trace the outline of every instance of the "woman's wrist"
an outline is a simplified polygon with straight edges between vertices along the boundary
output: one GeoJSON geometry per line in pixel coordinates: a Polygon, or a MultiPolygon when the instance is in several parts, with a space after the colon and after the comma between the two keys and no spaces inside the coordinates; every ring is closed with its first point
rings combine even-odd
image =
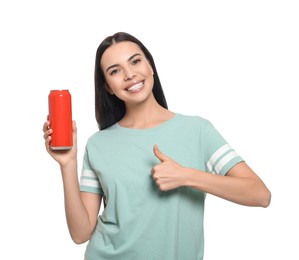
{"type": "Polygon", "coordinates": [[[183,186],[189,187],[193,188],[197,186],[198,182],[198,178],[199,178],[202,171],[198,170],[199,169],[189,168],[185,168],[185,173],[184,184],[183,186]]]}
{"type": "Polygon", "coordinates": [[[70,160],[69,162],[62,163],[60,164],[60,168],[62,173],[65,172],[67,172],[77,170],[77,159],[72,159],[74,160],[70,160]]]}

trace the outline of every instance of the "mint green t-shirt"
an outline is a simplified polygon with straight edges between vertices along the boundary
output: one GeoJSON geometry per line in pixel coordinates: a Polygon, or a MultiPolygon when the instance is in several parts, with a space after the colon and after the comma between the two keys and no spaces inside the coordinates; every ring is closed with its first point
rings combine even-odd
{"type": "Polygon", "coordinates": [[[198,116],[188,116],[176,113],[173,118],[156,127],[145,129],[135,129],[125,128],[117,124],[96,133],[89,138],[86,146],[80,183],[80,191],[95,193],[104,196],[106,206],[99,218],[93,234],[87,245],[85,256],[87,260],[202,260],[204,252],[204,232],[203,225],[205,193],[188,187],[182,187],[169,191],[160,191],[152,178],[151,171],[154,166],[159,163],[153,152],[153,145],[157,144],[160,151],[183,166],[198,169],[215,174],[225,175],[230,168],[243,160],[228,144],[209,121],[198,116]]]}

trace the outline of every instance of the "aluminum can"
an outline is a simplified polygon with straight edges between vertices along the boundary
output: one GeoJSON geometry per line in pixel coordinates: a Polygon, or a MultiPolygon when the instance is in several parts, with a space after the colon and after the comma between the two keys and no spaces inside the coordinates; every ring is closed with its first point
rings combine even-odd
{"type": "Polygon", "coordinates": [[[51,90],[48,97],[49,115],[50,127],[53,131],[51,136],[52,138],[50,144],[51,150],[66,150],[71,149],[73,144],[72,135],[72,108],[71,95],[69,90],[51,90]]]}

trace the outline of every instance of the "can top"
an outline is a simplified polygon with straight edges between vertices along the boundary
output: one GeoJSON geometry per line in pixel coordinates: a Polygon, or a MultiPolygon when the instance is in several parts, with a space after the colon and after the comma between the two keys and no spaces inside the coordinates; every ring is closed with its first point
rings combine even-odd
{"type": "Polygon", "coordinates": [[[50,90],[49,97],[54,96],[52,97],[57,96],[71,96],[70,92],[68,91],[70,90],[65,89],[63,90],[50,90]]]}
{"type": "Polygon", "coordinates": [[[66,91],[69,92],[69,90],[67,89],[58,90],[56,89],[52,89],[54,90],[50,90],[50,92],[62,92],[66,91]]]}

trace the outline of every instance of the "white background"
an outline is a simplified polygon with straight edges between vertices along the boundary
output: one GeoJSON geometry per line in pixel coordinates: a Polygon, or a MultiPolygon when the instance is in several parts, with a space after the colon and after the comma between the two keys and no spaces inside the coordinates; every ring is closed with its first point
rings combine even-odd
{"type": "Polygon", "coordinates": [[[229,142],[265,182],[272,192],[272,203],[268,209],[244,207],[211,196],[207,197],[205,221],[205,260],[240,260],[299,259],[298,244],[298,145],[298,97],[299,47],[299,9],[296,1],[255,0],[249,1],[129,1],[62,1],[21,0],[15,1],[0,1],[0,72],[0,120],[1,170],[0,207],[0,259],[63,259],[82,260],[86,244],[77,245],[72,242],[67,229],[64,212],[62,183],[58,166],[45,151],[42,135],[42,126],[47,114],[47,97],[50,89],[70,89],[73,100],[73,117],[77,121],[79,140],[79,167],[81,167],[84,146],[88,137],[97,130],[94,114],[94,89],[93,81],[94,61],[96,49],[103,38],[118,31],[126,31],[140,39],[153,54],[170,109],[176,112],[201,116],[209,119],[229,142]]]}

